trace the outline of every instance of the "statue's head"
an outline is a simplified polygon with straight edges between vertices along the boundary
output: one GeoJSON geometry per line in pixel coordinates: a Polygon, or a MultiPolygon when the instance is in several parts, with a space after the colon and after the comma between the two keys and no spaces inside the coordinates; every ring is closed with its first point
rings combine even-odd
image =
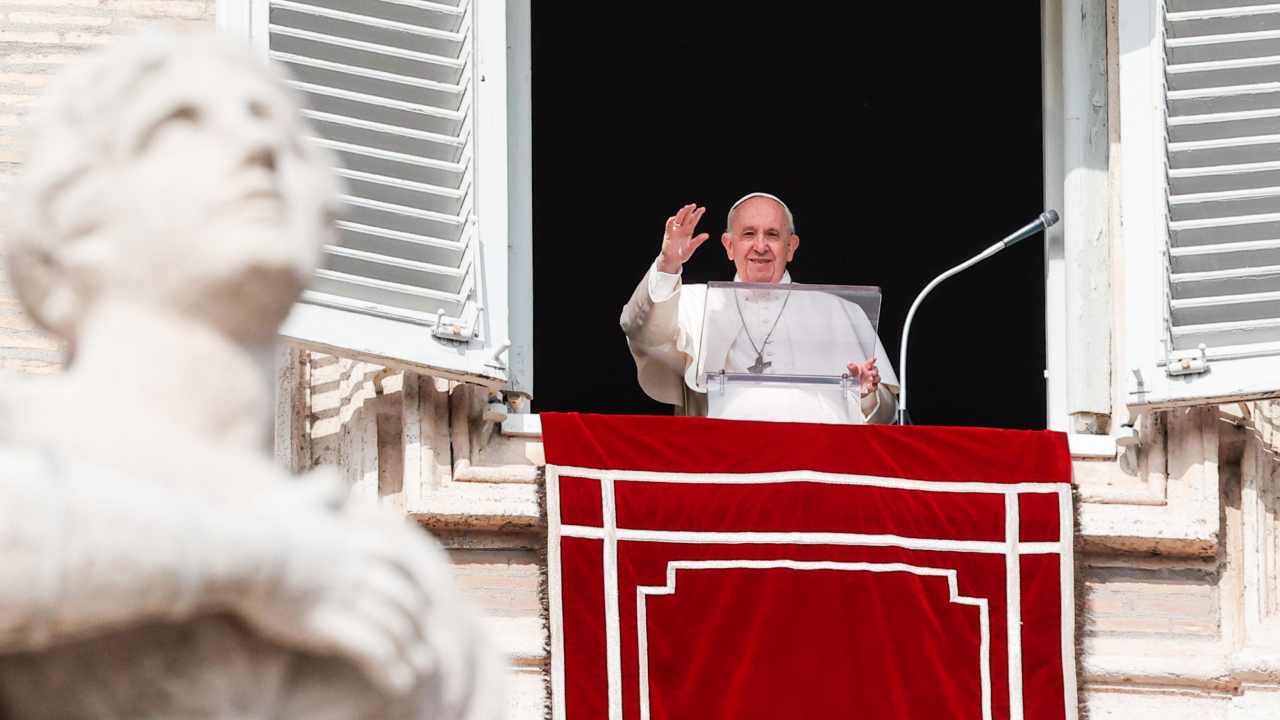
{"type": "Polygon", "coordinates": [[[25,172],[12,191],[8,234],[10,279],[33,319],[59,336],[74,341],[81,322],[103,301],[118,300],[170,310],[208,324],[242,342],[270,339],[313,270],[323,244],[333,242],[337,187],[328,154],[307,140],[298,105],[279,73],[258,60],[248,48],[212,35],[146,34],[117,44],[77,65],[53,84],[32,121],[25,172]]]}

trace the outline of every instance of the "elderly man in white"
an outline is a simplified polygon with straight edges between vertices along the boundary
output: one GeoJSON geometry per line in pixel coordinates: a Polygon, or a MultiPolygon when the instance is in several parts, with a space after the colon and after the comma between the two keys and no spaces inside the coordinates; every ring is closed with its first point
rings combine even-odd
{"type": "MultiPolygon", "coordinates": [[[[698,370],[715,366],[731,372],[761,373],[775,357],[787,359],[782,365],[815,374],[848,375],[858,380],[860,401],[853,413],[819,413],[776,407],[777,419],[812,419],[828,422],[890,423],[896,408],[897,379],[881,342],[860,308],[823,293],[755,292],[744,302],[709,297],[705,285],[682,285],[681,267],[709,237],[709,233],[694,233],[706,209],[689,203],[667,219],[660,254],[623,309],[620,322],[637,366],[640,385],[651,398],[677,406],[678,412],[690,415],[707,415],[707,395],[698,370]],[[704,314],[737,311],[741,323],[730,323],[734,331],[722,338],[702,338],[704,314]],[[755,336],[749,328],[759,324],[755,336]],[[786,312],[788,321],[778,326],[786,312]]],[[[757,192],[746,195],[731,206],[721,242],[736,271],[735,281],[787,285],[792,281],[786,266],[794,257],[800,240],[789,208],[775,195],[757,192]]],[[[799,396],[774,395],[765,403],[762,389],[760,407],[799,396]]]]}

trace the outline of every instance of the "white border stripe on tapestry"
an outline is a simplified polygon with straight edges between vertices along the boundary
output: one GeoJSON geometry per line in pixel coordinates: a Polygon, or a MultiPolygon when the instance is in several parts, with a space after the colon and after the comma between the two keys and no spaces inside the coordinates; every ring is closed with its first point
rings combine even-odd
{"type": "Polygon", "coordinates": [[[964,482],[932,481],[878,476],[845,474],[805,470],[753,473],[708,473],[619,470],[608,470],[547,464],[547,468],[555,467],[560,475],[589,479],[617,481],[701,484],[760,484],[804,482],[828,484],[855,485],[949,493],[1057,493],[1064,483],[994,483],[975,481],[964,482]]]}
{"type": "Polygon", "coordinates": [[[551,641],[552,720],[566,720],[565,691],[563,597],[560,538],[562,534],[559,498],[559,474],[552,466],[548,466],[545,474],[548,530],[548,587],[551,641]]]}
{"type": "Polygon", "coordinates": [[[1006,555],[1006,588],[1007,634],[1010,712],[1010,720],[1023,720],[1021,626],[1021,601],[1020,556],[1017,550],[1020,536],[1019,495],[1011,494],[1005,497],[1005,522],[1008,551],[1006,555]]]}
{"type": "Polygon", "coordinates": [[[637,586],[637,641],[640,705],[640,720],[650,720],[649,671],[647,633],[647,597],[651,595],[675,595],[677,570],[757,569],[830,570],[854,572],[904,572],[916,575],[946,578],[950,603],[978,607],[980,630],[979,661],[982,716],[984,720],[992,719],[989,606],[987,599],[959,595],[956,569],[949,569],[917,566],[901,563],[877,563],[821,561],[768,560],[671,560],[666,565],[666,586],[637,586]]]}
{"type": "MultiPolygon", "coordinates": [[[[641,720],[650,720],[650,698],[648,658],[647,607],[646,598],[649,590],[656,589],[657,586],[636,586],[636,617],[637,639],[639,701],[641,720]]],[[[671,571],[669,562],[667,571],[671,571]]]]}
{"type": "MultiPolygon", "coordinates": [[[[876,547],[898,547],[904,549],[987,554],[1007,554],[1011,549],[1005,542],[949,540],[934,538],[916,538],[885,534],[867,534],[828,532],[734,532],[641,530],[617,528],[614,535],[617,541],[627,541],[684,544],[771,544],[794,545],[830,545],[876,547]]],[[[604,528],[563,524],[560,528],[562,537],[603,540],[605,536],[604,528]]],[[[1018,544],[1016,551],[1022,554],[1057,554],[1062,551],[1059,542],[1031,542],[1018,544]]]]}
{"type": "Polygon", "coordinates": [[[1075,651],[1074,530],[1074,518],[1072,496],[1068,488],[1064,488],[1059,494],[1059,512],[1060,524],[1059,541],[1062,548],[1059,559],[1061,600],[1060,609],[1062,631],[1061,648],[1065,714],[1066,720],[1076,720],[1079,715],[1075,651]]]}
{"type": "Polygon", "coordinates": [[[622,708],[620,629],[620,612],[618,596],[616,518],[614,483],[610,478],[601,481],[602,516],[604,524],[604,538],[603,553],[607,683],[609,704],[609,720],[622,720],[622,708]]]}

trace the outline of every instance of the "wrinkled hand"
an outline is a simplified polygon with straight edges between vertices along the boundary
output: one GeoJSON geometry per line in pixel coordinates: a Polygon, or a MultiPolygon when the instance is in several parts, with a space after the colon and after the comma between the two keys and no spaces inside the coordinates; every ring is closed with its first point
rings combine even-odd
{"type": "Polygon", "coordinates": [[[367,676],[386,691],[399,694],[410,690],[422,676],[437,670],[440,656],[452,656],[471,625],[448,615],[457,613],[456,592],[444,553],[427,535],[401,518],[371,509],[352,512],[334,510],[346,492],[335,474],[327,478],[307,480],[286,487],[264,508],[273,543],[272,551],[248,591],[233,599],[233,609],[260,632],[279,642],[306,650],[343,656],[360,667],[367,676]]]}
{"type": "Polygon", "coordinates": [[[698,222],[707,208],[689,204],[679,209],[676,214],[668,218],[665,226],[661,252],[657,264],[658,271],[674,274],[679,274],[683,265],[698,247],[710,237],[708,233],[693,234],[698,222]]]}
{"type": "Polygon", "coordinates": [[[850,363],[846,366],[851,377],[859,378],[861,396],[865,397],[875,392],[880,384],[880,373],[876,366],[876,359],[873,358],[862,364],[850,363]]]}

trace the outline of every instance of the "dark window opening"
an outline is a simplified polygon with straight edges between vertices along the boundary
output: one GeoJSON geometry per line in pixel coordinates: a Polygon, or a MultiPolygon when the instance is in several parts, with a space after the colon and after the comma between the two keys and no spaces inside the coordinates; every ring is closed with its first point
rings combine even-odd
{"type": "MultiPolygon", "coordinates": [[[[935,275],[976,253],[1036,216],[1042,208],[1040,20],[1036,3],[939,3],[926,5],[820,4],[770,1],[725,3],[536,3],[533,9],[534,283],[535,410],[666,414],[671,409],[644,396],[618,324],[619,311],[659,250],[663,221],[682,204],[695,201],[710,208],[699,228],[713,234],[685,268],[685,282],[731,279],[733,272],[718,241],[730,202],[752,190],[779,194],[793,210],[802,243],[790,268],[796,282],[881,285],[885,294],[880,334],[896,364],[904,316],[917,292],[935,275]]],[[[912,330],[909,386],[911,414],[917,423],[1030,428],[1045,427],[1043,245],[1039,239],[1025,242],[943,284],[925,301],[912,330]]]]}

